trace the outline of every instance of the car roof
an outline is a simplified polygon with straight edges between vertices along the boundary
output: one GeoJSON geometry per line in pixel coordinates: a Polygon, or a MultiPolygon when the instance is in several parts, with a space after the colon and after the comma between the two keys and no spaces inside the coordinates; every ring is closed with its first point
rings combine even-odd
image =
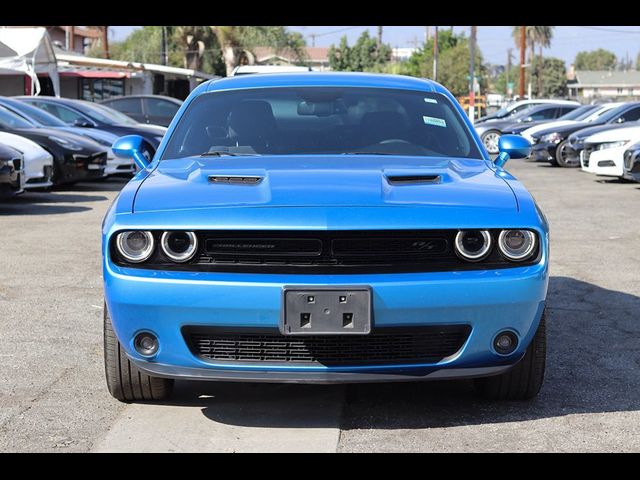
{"type": "Polygon", "coordinates": [[[208,91],[255,88],[309,86],[363,87],[378,88],[390,88],[448,93],[446,89],[436,82],[426,79],[397,75],[378,74],[355,72],[303,72],[301,73],[278,73],[243,75],[210,80],[204,83],[203,90],[208,91]]]}
{"type": "Polygon", "coordinates": [[[127,95],[117,96],[111,97],[107,99],[101,100],[98,104],[106,103],[111,101],[125,99],[150,98],[155,99],[172,101],[176,103],[182,104],[183,100],[172,97],[161,95],[142,94],[138,95],[127,95]]]}

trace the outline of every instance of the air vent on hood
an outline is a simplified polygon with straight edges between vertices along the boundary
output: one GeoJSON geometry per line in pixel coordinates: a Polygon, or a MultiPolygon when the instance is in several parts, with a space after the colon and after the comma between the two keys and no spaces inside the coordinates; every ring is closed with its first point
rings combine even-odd
{"type": "Polygon", "coordinates": [[[403,185],[420,184],[424,184],[441,183],[441,175],[389,175],[385,177],[391,185],[403,185]]]}
{"type": "Polygon", "coordinates": [[[258,184],[262,181],[263,177],[259,176],[228,175],[210,175],[208,178],[210,182],[215,183],[223,184],[254,185],[258,184]]]}

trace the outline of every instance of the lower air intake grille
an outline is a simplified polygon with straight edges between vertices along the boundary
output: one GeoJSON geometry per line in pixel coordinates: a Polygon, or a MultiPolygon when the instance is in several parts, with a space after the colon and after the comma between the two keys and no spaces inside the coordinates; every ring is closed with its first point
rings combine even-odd
{"type": "Polygon", "coordinates": [[[438,326],[386,329],[382,328],[368,335],[332,336],[284,336],[274,330],[238,330],[233,333],[221,329],[197,327],[185,327],[182,332],[193,354],[204,360],[225,363],[247,363],[258,364],[262,363],[318,365],[334,366],[339,365],[388,364],[403,364],[434,363],[454,354],[460,350],[469,336],[471,328],[465,325],[453,325],[451,326],[438,326]]]}

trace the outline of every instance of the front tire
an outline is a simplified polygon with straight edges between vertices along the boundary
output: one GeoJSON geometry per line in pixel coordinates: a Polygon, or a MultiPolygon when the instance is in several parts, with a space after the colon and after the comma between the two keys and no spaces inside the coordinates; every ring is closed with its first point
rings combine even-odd
{"type": "Polygon", "coordinates": [[[475,385],[477,393],[484,398],[492,400],[530,400],[537,395],[543,383],[546,359],[546,338],[545,313],[543,313],[538,329],[524,356],[519,363],[506,372],[500,375],[475,379],[475,385]]]}
{"type": "Polygon", "coordinates": [[[568,146],[568,140],[564,140],[557,146],[556,151],[556,161],[558,166],[566,168],[575,168],[580,166],[580,160],[575,155],[571,155],[570,149],[568,146]]]}
{"type": "Polygon", "coordinates": [[[159,378],[150,376],[140,370],[129,360],[116,336],[105,303],[104,310],[104,356],[106,380],[109,392],[117,400],[125,402],[148,401],[158,401],[168,399],[172,393],[174,381],[170,379],[159,378]]]}
{"type": "Polygon", "coordinates": [[[489,154],[499,154],[498,142],[501,136],[500,131],[496,130],[490,130],[481,135],[481,140],[486,149],[489,154]]]}

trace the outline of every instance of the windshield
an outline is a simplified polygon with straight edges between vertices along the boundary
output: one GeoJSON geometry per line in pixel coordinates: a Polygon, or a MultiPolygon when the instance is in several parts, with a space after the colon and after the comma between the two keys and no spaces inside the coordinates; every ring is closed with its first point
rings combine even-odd
{"type": "Polygon", "coordinates": [[[592,114],[595,109],[600,108],[596,105],[585,105],[577,108],[562,116],[557,119],[560,120],[575,120],[577,121],[585,119],[592,114]]]}
{"type": "Polygon", "coordinates": [[[251,89],[206,93],[196,98],[181,118],[168,143],[162,159],[172,159],[217,153],[236,154],[302,155],[309,154],[370,154],[483,158],[461,116],[449,100],[442,94],[378,88],[342,87],[285,87],[251,89]]]}
{"type": "Polygon", "coordinates": [[[33,124],[3,107],[0,106],[0,126],[4,128],[10,129],[17,128],[34,128],[33,124]]]}
{"type": "Polygon", "coordinates": [[[104,123],[110,125],[137,125],[137,122],[130,117],[114,109],[101,105],[91,103],[85,101],[81,101],[76,104],[77,109],[95,121],[100,123],[104,123]]]}
{"type": "Polygon", "coordinates": [[[68,126],[64,122],[43,110],[21,102],[16,101],[9,105],[17,111],[23,114],[36,123],[41,126],[54,127],[64,127],[68,126]]]}
{"type": "Polygon", "coordinates": [[[622,105],[618,107],[611,109],[607,111],[601,115],[597,119],[599,123],[607,123],[615,119],[628,109],[628,105],[622,105]]]}

